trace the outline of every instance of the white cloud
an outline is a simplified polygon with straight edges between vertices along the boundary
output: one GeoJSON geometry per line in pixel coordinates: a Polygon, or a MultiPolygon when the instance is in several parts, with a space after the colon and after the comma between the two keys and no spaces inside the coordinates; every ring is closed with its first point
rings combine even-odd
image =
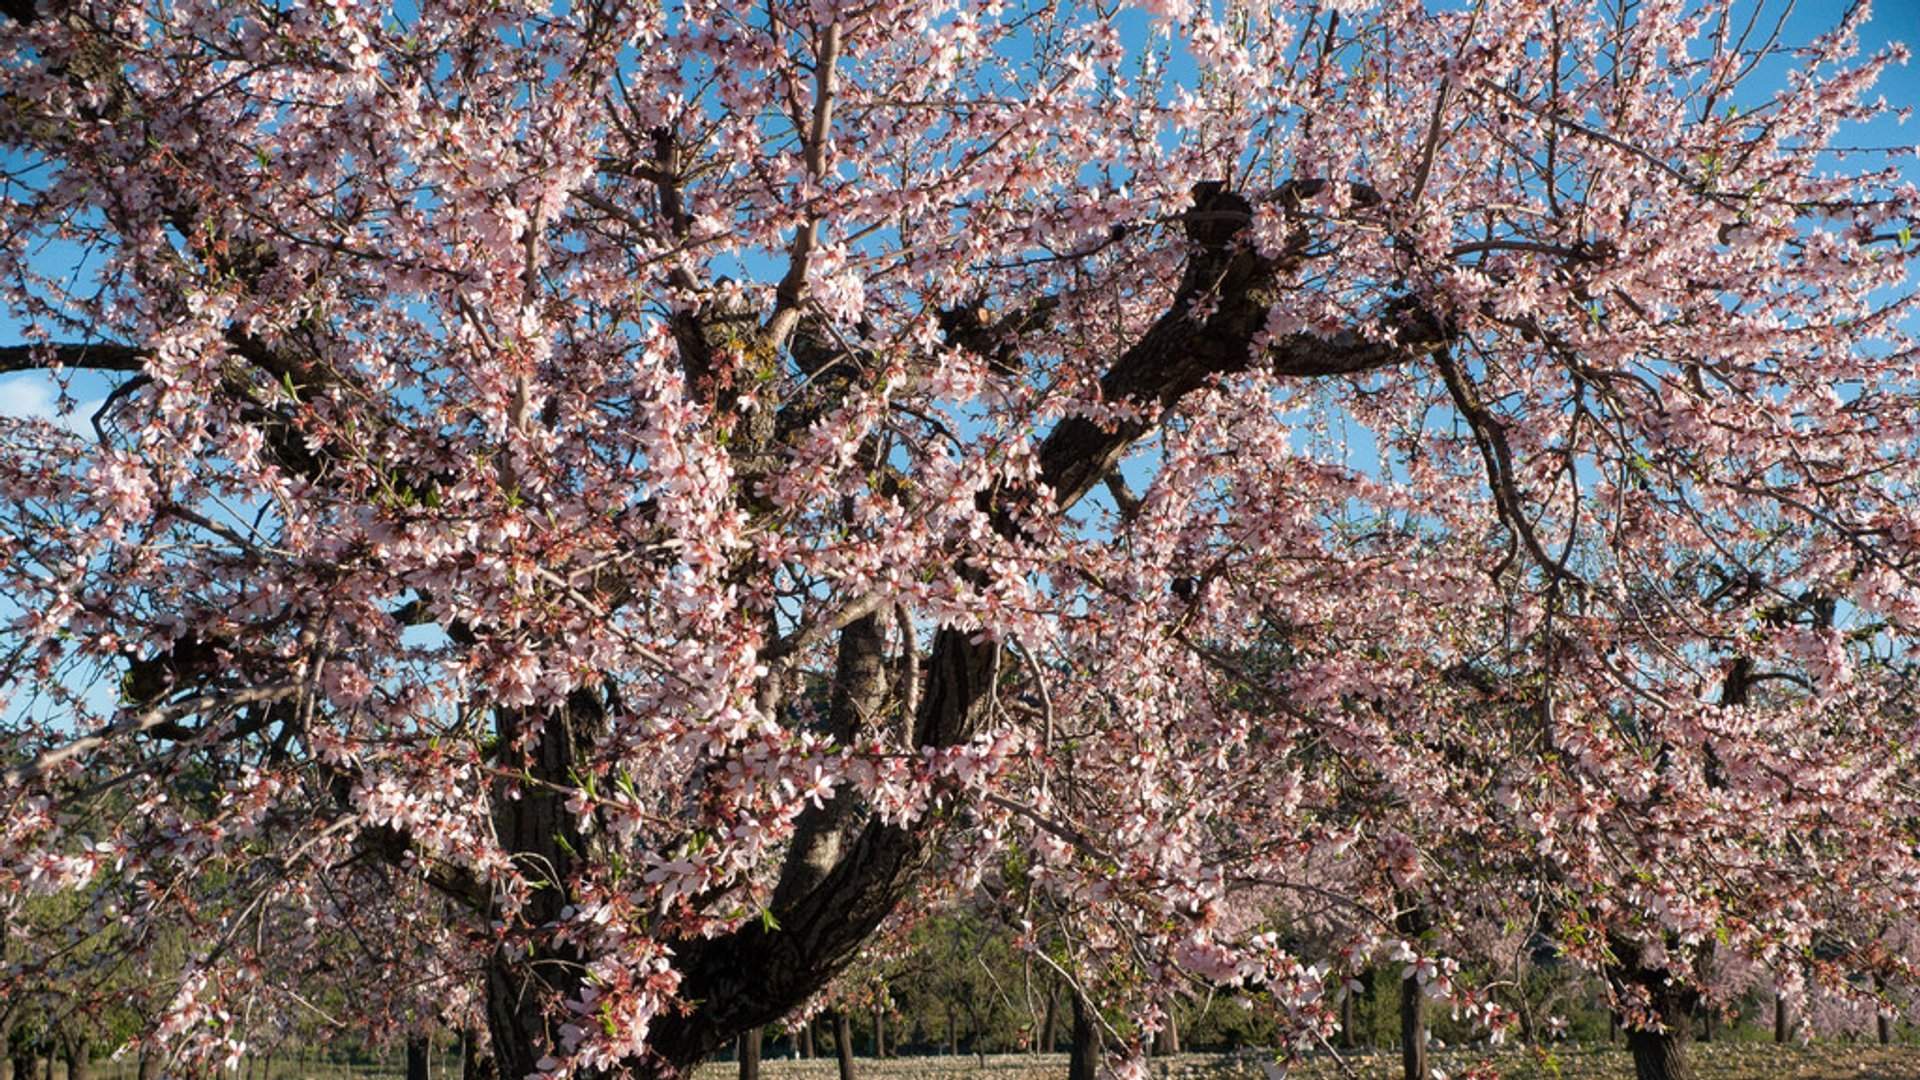
{"type": "Polygon", "coordinates": [[[18,375],[0,380],[0,417],[42,420],[77,434],[92,435],[90,418],[104,399],[78,402],[72,413],[62,416],[59,411],[59,385],[48,375],[18,375]]]}

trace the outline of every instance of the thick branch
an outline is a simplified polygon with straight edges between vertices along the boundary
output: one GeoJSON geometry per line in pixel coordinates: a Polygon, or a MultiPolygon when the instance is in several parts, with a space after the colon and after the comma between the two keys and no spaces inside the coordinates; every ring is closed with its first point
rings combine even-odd
{"type": "MultiPolygon", "coordinates": [[[[816,860],[801,860],[776,892],[772,924],[752,923],[730,936],[679,942],[682,999],[700,1004],[691,1012],[660,1017],[648,1043],[668,1072],[683,1070],[711,1053],[740,1031],[776,1020],[836,975],[906,893],[929,859],[940,822],[931,817],[907,826],[871,819],[826,873],[816,860]]],[[[1100,383],[1105,398],[1168,409],[1212,378],[1266,362],[1282,375],[1304,377],[1360,373],[1441,348],[1439,327],[1417,313],[1391,312],[1396,322],[1375,335],[1353,332],[1323,339],[1299,334],[1256,352],[1287,263],[1260,256],[1237,240],[1252,214],[1247,201],[1217,185],[1202,185],[1186,232],[1195,245],[1184,280],[1166,314],[1115,363],[1100,383]]],[[[1002,661],[1000,645],[967,631],[947,627],[936,634],[913,724],[912,745],[939,747],[962,743],[986,727],[1002,661]]],[[[1142,420],[1110,425],[1073,417],[1057,426],[1040,450],[1042,482],[1064,512],[1105,476],[1149,426],[1142,420]]],[[[1025,494],[1015,491],[988,505],[998,529],[1010,537],[1018,527],[1004,509],[1025,494]]],[[[867,636],[875,630],[858,621],[847,632],[867,636]]],[[[870,641],[854,654],[874,660],[870,641]]],[[[854,674],[843,656],[841,678],[854,674]]]]}
{"type": "Polygon", "coordinates": [[[148,353],[144,350],[125,345],[102,343],[58,344],[0,346],[0,373],[46,370],[55,367],[101,371],[140,372],[148,353]]]}

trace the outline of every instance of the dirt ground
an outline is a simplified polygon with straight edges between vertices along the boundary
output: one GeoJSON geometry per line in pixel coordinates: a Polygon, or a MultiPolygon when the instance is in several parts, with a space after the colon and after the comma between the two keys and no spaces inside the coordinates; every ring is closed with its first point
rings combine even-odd
{"type": "MultiPolygon", "coordinates": [[[[1695,1044],[1691,1056],[1700,1080],[1920,1080],[1920,1046],[1893,1047],[1830,1045],[1776,1047],[1771,1044],[1695,1044]]],[[[1288,1064],[1254,1051],[1233,1055],[1192,1054],[1150,1062],[1148,1075],[1156,1080],[1399,1080],[1401,1073],[1397,1053],[1345,1054],[1343,1067],[1328,1054],[1288,1064]]],[[[1491,1053],[1451,1050],[1435,1052],[1432,1062],[1442,1076],[1458,1077],[1480,1062],[1491,1065],[1504,1080],[1632,1080],[1633,1064],[1623,1048],[1558,1046],[1549,1050],[1505,1049],[1491,1053]]],[[[891,1059],[884,1062],[856,1058],[856,1080],[1062,1080],[1068,1068],[1064,1055],[991,1055],[981,1058],[971,1056],[891,1059]]],[[[833,1060],[790,1061],[769,1059],[762,1065],[762,1080],[836,1080],[833,1060]]],[[[725,1080],[736,1075],[734,1064],[717,1061],[702,1070],[699,1080],[725,1080]]]]}

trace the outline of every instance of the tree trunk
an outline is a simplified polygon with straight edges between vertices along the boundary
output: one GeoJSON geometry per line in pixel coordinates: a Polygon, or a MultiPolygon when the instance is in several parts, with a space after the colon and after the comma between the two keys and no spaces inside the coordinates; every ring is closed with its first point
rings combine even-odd
{"type": "Polygon", "coordinates": [[[462,1046],[461,1080],[501,1080],[496,1059],[481,1044],[481,1032],[469,1029],[463,1031],[462,1046]]]}
{"type": "Polygon", "coordinates": [[[1181,1054],[1180,1036],[1174,1007],[1170,1004],[1165,1007],[1164,1027],[1156,1035],[1154,1052],[1156,1056],[1169,1057],[1181,1054]]]}
{"type": "Polygon", "coordinates": [[[1422,984],[1412,975],[1401,979],[1400,992],[1400,1031],[1402,1050],[1403,1077],[1407,1080],[1429,1080],[1430,1072],[1428,1061],[1428,1000],[1422,984]]]}
{"type": "Polygon", "coordinates": [[[1783,993],[1777,992],[1775,997],[1774,1018],[1774,1043],[1779,1044],[1784,1044],[1788,1042],[1791,1036],[1792,1023],[1786,997],[1783,993]]]}
{"type": "Polygon", "coordinates": [[[90,1070],[90,1039],[85,1035],[69,1035],[64,1040],[64,1055],[67,1066],[67,1080],[89,1080],[90,1070]]]}
{"type": "Polygon", "coordinates": [[[483,965],[487,1022],[498,1076],[518,1080],[541,1071],[539,1060],[558,1050],[557,1014],[549,1008],[556,1000],[579,1000],[584,963],[574,946],[551,943],[539,928],[562,925],[562,912],[572,904],[572,883],[584,859],[589,861],[601,842],[585,835],[566,803],[578,780],[575,762],[590,759],[607,722],[604,706],[595,694],[582,690],[570,693],[564,705],[539,716],[527,711],[497,710],[495,720],[502,755],[526,754],[525,767],[532,783],[511,785],[498,781],[492,800],[496,834],[523,874],[547,885],[530,891],[520,917],[527,931],[491,952],[483,965]]]}
{"type": "Polygon", "coordinates": [[[802,1059],[809,1060],[815,1058],[814,1030],[812,1018],[808,1018],[801,1026],[798,1032],[799,1050],[802,1059]]]}
{"type": "MultiPolygon", "coordinates": [[[[1411,973],[1401,979],[1399,997],[1400,1029],[1404,1080],[1430,1080],[1430,1071],[1428,1056],[1428,1003],[1423,984],[1411,973]]],[[[1401,909],[1395,920],[1395,927],[1403,935],[1416,942],[1431,928],[1426,908],[1415,898],[1399,895],[1397,902],[1401,909]]]]}
{"type": "Polygon", "coordinates": [[[416,1034],[408,1038],[405,1049],[406,1057],[405,1080],[429,1080],[429,1043],[425,1036],[416,1034]]]}
{"type": "Polygon", "coordinates": [[[1039,1037],[1039,1043],[1042,1053],[1054,1053],[1057,1047],[1058,1007],[1059,996],[1057,988],[1050,987],[1046,999],[1042,1025],[1039,1037]]]}
{"type": "Polygon", "coordinates": [[[885,1016],[883,1007],[875,1006],[874,1013],[873,1049],[876,1060],[886,1058],[885,1031],[885,1016]]]}
{"type": "Polygon", "coordinates": [[[1357,991],[1348,989],[1341,1001],[1340,1014],[1340,1048],[1350,1050],[1356,1048],[1355,1020],[1357,991]]]}
{"type": "Polygon", "coordinates": [[[1094,1008],[1076,987],[1073,992],[1072,1007],[1073,1019],[1068,1080],[1097,1080],[1103,1056],[1103,1044],[1094,1008]]]}
{"type": "Polygon", "coordinates": [[[850,1021],[844,1011],[836,1009],[833,1014],[835,1043],[839,1080],[855,1080],[855,1075],[850,1021]]]}
{"type": "Polygon", "coordinates": [[[1636,1080],[1693,1080],[1695,1074],[1685,1052],[1690,1041],[1695,994],[1687,988],[1666,985],[1663,973],[1659,973],[1659,985],[1649,986],[1652,1008],[1664,1030],[1656,1031],[1644,1028],[1630,1029],[1627,1034],[1628,1047],[1635,1059],[1636,1080]]]}
{"type": "Polygon", "coordinates": [[[752,1028],[740,1035],[738,1058],[738,1072],[739,1080],[759,1080],[764,1028],[752,1028]]]}

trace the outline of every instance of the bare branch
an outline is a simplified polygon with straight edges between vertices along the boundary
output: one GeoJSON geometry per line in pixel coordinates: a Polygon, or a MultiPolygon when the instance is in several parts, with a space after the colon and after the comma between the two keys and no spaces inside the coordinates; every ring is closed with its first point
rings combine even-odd
{"type": "Polygon", "coordinates": [[[0,346],[0,373],[46,370],[56,367],[101,371],[140,372],[148,355],[147,351],[131,346],[108,343],[61,343],[0,346]]]}

